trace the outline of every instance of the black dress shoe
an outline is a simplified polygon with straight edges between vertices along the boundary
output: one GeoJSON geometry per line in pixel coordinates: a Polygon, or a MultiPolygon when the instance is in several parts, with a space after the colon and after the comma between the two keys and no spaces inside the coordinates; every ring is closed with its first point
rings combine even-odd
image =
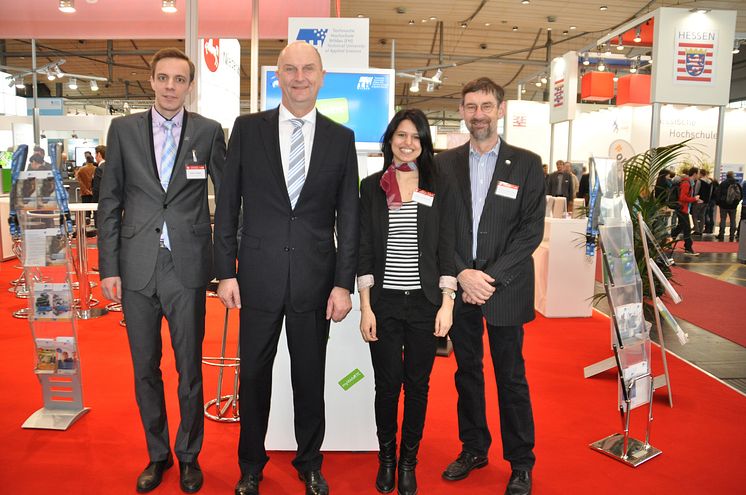
{"type": "Polygon", "coordinates": [[[513,470],[504,495],[530,495],[532,487],[531,475],[531,471],[513,470]]]}
{"type": "Polygon", "coordinates": [[[188,493],[195,493],[200,490],[203,484],[203,474],[196,459],[192,462],[180,462],[180,487],[183,492],[188,493]]]}
{"type": "Polygon", "coordinates": [[[454,481],[461,480],[467,477],[472,470],[484,467],[488,464],[488,460],[487,456],[476,455],[466,452],[462,452],[455,461],[450,464],[442,474],[443,478],[450,481],[454,481]]]}
{"type": "Polygon", "coordinates": [[[313,471],[308,471],[303,473],[299,473],[299,477],[305,484],[306,489],[305,492],[306,495],[329,495],[329,488],[327,482],[319,470],[315,470],[313,471]]]}
{"type": "Polygon", "coordinates": [[[235,488],[235,495],[259,495],[259,483],[263,478],[262,474],[253,474],[249,473],[242,476],[235,488]]]}
{"type": "Polygon", "coordinates": [[[157,487],[161,483],[163,474],[165,470],[173,466],[173,458],[170,452],[166,460],[160,461],[151,461],[139,476],[137,482],[136,491],[139,493],[146,493],[151,491],[157,487]]]}

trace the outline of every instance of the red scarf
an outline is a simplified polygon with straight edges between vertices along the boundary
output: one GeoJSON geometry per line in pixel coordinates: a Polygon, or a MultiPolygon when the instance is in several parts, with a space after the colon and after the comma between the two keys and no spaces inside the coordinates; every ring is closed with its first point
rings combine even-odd
{"type": "Polygon", "coordinates": [[[402,204],[401,194],[398,183],[396,179],[396,170],[406,172],[417,171],[417,166],[413,161],[399,164],[392,163],[383,174],[380,180],[380,185],[386,195],[388,209],[392,209],[397,210],[401,208],[402,204]]]}

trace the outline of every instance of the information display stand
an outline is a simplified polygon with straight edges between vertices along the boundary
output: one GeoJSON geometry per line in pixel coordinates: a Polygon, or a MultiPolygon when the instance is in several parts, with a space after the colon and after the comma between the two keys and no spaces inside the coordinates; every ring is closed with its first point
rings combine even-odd
{"type": "Polygon", "coordinates": [[[619,393],[618,406],[622,419],[623,433],[616,433],[591,444],[591,448],[631,466],[635,467],[659,455],[661,451],[650,445],[650,431],[653,417],[652,410],[654,387],[651,363],[651,342],[649,336],[650,324],[644,320],[642,280],[635,260],[632,222],[624,195],[624,175],[622,163],[612,159],[595,159],[593,166],[600,196],[598,218],[605,292],[609,303],[613,354],[618,373],[619,393]],[[647,423],[644,442],[630,437],[630,422],[632,410],[647,403],[648,407],[647,423]]]}
{"type": "Polygon", "coordinates": [[[64,430],[89,410],[83,406],[80,358],[78,349],[76,312],[74,308],[71,278],[73,270],[71,255],[69,214],[66,215],[67,201],[59,172],[55,170],[22,170],[26,159],[28,148],[22,144],[14,154],[13,163],[10,220],[12,234],[20,247],[20,256],[28,289],[28,319],[35,350],[34,370],[41,384],[44,406],[29,417],[22,426],[28,428],[64,430]]]}

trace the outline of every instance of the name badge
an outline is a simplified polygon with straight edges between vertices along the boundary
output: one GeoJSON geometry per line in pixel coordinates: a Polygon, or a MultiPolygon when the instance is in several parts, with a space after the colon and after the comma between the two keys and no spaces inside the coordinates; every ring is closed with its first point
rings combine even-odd
{"type": "Polygon", "coordinates": [[[508,183],[502,181],[498,181],[497,186],[495,192],[496,195],[506,197],[511,199],[515,199],[517,197],[519,186],[508,183]]]}
{"type": "Polygon", "coordinates": [[[186,175],[187,180],[206,180],[206,165],[203,163],[190,163],[185,165],[186,175]]]}
{"type": "Polygon", "coordinates": [[[412,196],[412,200],[419,204],[421,204],[430,207],[432,206],[434,198],[434,193],[422,189],[418,189],[414,191],[412,196]]]}

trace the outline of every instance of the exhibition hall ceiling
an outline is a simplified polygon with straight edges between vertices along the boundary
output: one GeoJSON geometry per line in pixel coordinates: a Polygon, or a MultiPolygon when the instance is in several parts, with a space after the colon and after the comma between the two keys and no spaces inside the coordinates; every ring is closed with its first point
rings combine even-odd
{"type": "MultiPolygon", "coordinates": [[[[746,34],[746,1],[543,0],[325,0],[277,1],[260,0],[260,20],[259,65],[274,65],[280,49],[286,44],[287,16],[337,16],[337,4],[342,17],[367,17],[370,21],[370,67],[391,68],[393,59],[396,71],[414,74],[418,69],[431,78],[439,65],[443,67],[442,85],[429,93],[423,83],[419,93],[410,92],[411,79],[397,77],[396,104],[422,108],[433,118],[455,118],[462,84],[485,74],[504,86],[509,98],[516,98],[519,83],[525,83],[524,99],[542,101],[546,87],[534,84],[547,69],[547,60],[571,50],[595,50],[595,42],[611,30],[660,7],[703,8],[737,11],[736,32],[746,34]]],[[[167,46],[184,46],[184,0],[175,0],[179,11],[171,16],[160,11],[160,0],[76,0],[77,13],[64,15],[57,10],[57,0],[0,0],[3,14],[0,23],[4,46],[0,44],[0,66],[31,67],[30,36],[37,36],[38,66],[64,58],[63,72],[107,77],[95,93],[85,83],[72,90],[59,81],[47,82],[52,96],[59,95],[84,103],[119,108],[124,100],[147,106],[152,96],[147,61],[157,49],[167,46]]],[[[200,5],[200,33],[204,36],[239,37],[242,48],[242,111],[248,110],[249,91],[251,2],[247,0],[201,0],[200,5]]]]}

